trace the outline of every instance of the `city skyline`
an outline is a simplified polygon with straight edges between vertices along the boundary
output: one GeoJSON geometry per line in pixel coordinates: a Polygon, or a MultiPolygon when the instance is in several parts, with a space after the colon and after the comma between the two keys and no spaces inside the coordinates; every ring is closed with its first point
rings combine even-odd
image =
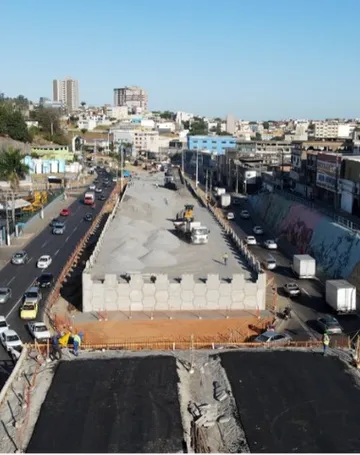
{"type": "Polygon", "coordinates": [[[115,18],[123,7],[121,2],[108,0],[105,8],[101,10],[83,1],[74,4],[64,0],[64,6],[71,5],[72,12],[69,27],[74,33],[62,33],[61,18],[53,14],[53,6],[40,0],[33,6],[21,0],[15,4],[8,3],[3,6],[7,20],[0,33],[4,41],[15,25],[20,39],[11,41],[4,50],[3,60],[11,62],[12,71],[2,74],[0,82],[1,90],[10,96],[21,94],[36,101],[40,96],[51,97],[49,82],[58,75],[71,73],[81,85],[81,101],[96,105],[112,104],[114,88],[136,85],[144,88],[149,94],[149,110],[175,110],[192,112],[207,116],[223,116],[231,112],[238,118],[256,119],[350,117],[360,117],[360,96],[354,89],[360,64],[356,57],[359,34],[356,20],[360,5],[356,0],[346,0],[339,9],[339,2],[332,0],[307,1],[292,5],[282,0],[271,3],[265,0],[258,0],[249,4],[233,0],[228,0],[222,10],[214,7],[218,4],[211,0],[184,1],[176,15],[168,11],[163,0],[129,6],[130,17],[136,17],[137,23],[125,22],[119,27],[104,27],[98,40],[82,40],[81,52],[76,44],[76,30],[80,17],[89,32],[109,20],[109,9],[115,18]],[[23,53],[23,41],[31,35],[34,48],[41,48],[42,52],[23,53]],[[28,18],[35,15],[42,24],[41,30],[35,33],[28,18]],[[114,58],[118,44],[126,42],[126,54],[114,58]],[[57,38],[44,40],[44,35],[54,36],[55,29],[57,38]],[[339,29],[339,23],[347,23],[346,28],[339,29]],[[187,14],[191,5],[191,15],[187,14]]]}

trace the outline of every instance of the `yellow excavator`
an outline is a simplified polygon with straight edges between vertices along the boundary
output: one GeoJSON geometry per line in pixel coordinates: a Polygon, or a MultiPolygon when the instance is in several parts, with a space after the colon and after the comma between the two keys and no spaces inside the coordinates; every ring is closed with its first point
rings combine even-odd
{"type": "Polygon", "coordinates": [[[183,211],[178,212],[176,216],[176,220],[181,221],[181,220],[186,221],[190,221],[190,222],[194,221],[194,205],[186,204],[183,211]]]}

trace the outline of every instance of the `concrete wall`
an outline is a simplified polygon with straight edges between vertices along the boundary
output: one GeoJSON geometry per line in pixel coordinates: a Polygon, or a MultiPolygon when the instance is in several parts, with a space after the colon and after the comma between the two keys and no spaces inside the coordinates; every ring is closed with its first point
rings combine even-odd
{"type": "Polygon", "coordinates": [[[167,275],[156,275],[146,278],[140,275],[130,275],[126,278],[108,274],[103,280],[94,280],[89,273],[84,272],[82,276],[83,300],[83,312],[102,311],[180,311],[191,310],[195,311],[208,310],[242,310],[246,309],[259,310],[265,310],[266,274],[260,274],[256,282],[246,281],[243,274],[235,274],[226,282],[220,280],[218,275],[208,275],[206,279],[199,281],[195,281],[193,275],[184,275],[176,280],[169,279],[167,275]]]}
{"type": "Polygon", "coordinates": [[[253,196],[249,198],[250,203],[257,214],[261,215],[265,222],[276,234],[285,238],[302,253],[307,253],[315,257],[319,266],[329,277],[349,279],[354,285],[360,288],[360,235],[337,224],[327,217],[301,204],[290,201],[277,194],[270,193],[253,196]]]}

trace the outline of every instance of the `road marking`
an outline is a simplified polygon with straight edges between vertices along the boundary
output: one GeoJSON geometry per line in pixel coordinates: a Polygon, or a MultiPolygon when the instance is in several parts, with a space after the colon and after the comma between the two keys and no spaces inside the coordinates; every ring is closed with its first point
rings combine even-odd
{"type": "Polygon", "coordinates": [[[54,255],[54,256],[58,256],[56,255],[58,254],[60,250],[57,250],[54,255]]]}
{"type": "Polygon", "coordinates": [[[73,230],[74,233],[78,228],[78,226],[76,226],[73,230]]]}
{"type": "Polygon", "coordinates": [[[33,259],[32,256],[28,261],[28,265],[33,259]]]}
{"type": "Polygon", "coordinates": [[[307,295],[309,298],[310,296],[310,295],[308,291],[306,289],[302,288],[301,287],[301,291],[307,295]]]}
{"type": "MultiPolygon", "coordinates": [[[[7,319],[13,312],[17,307],[20,302],[22,301],[23,297],[24,296],[21,296],[11,309],[5,317],[7,319]]],[[[26,290],[30,288],[34,283],[37,280],[32,280],[32,281],[26,289],[26,290]]]]}
{"type": "Polygon", "coordinates": [[[68,236],[65,241],[65,242],[69,242],[68,241],[70,237],[71,236],[68,236]]]}
{"type": "Polygon", "coordinates": [[[47,245],[48,241],[46,241],[42,244],[41,248],[45,247],[47,245]]]}
{"type": "Polygon", "coordinates": [[[13,277],[8,281],[7,285],[9,286],[11,283],[15,278],[15,276],[13,277]]]}

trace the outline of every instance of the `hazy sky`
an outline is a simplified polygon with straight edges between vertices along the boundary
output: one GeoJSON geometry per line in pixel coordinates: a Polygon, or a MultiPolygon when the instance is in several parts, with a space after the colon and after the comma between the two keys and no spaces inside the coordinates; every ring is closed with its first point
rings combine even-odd
{"type": "Polygon", "coordinates": [[[70,76],[79,80],[81,100],[95,104],[112,103],[113,88],[128,85],[140,85],[149,92],[149,109],[183,110],[204,115],[223,116],[231,112],[239,118],[254,119],[275,119],[293,117],[360,117],[359,77],[360,73],[359,47],[360,43],[360,0],[303,0],[299,2],[278,0],[183,0],[176,2],[161,0],[138,0],[133,2],[122,0],[63,0],[57,3],[46,0],[1,0],[1,50],[0,90],[10,96],[21,94],[37,101],[39,96],[52,96],[52,79],[70,76]]]}

